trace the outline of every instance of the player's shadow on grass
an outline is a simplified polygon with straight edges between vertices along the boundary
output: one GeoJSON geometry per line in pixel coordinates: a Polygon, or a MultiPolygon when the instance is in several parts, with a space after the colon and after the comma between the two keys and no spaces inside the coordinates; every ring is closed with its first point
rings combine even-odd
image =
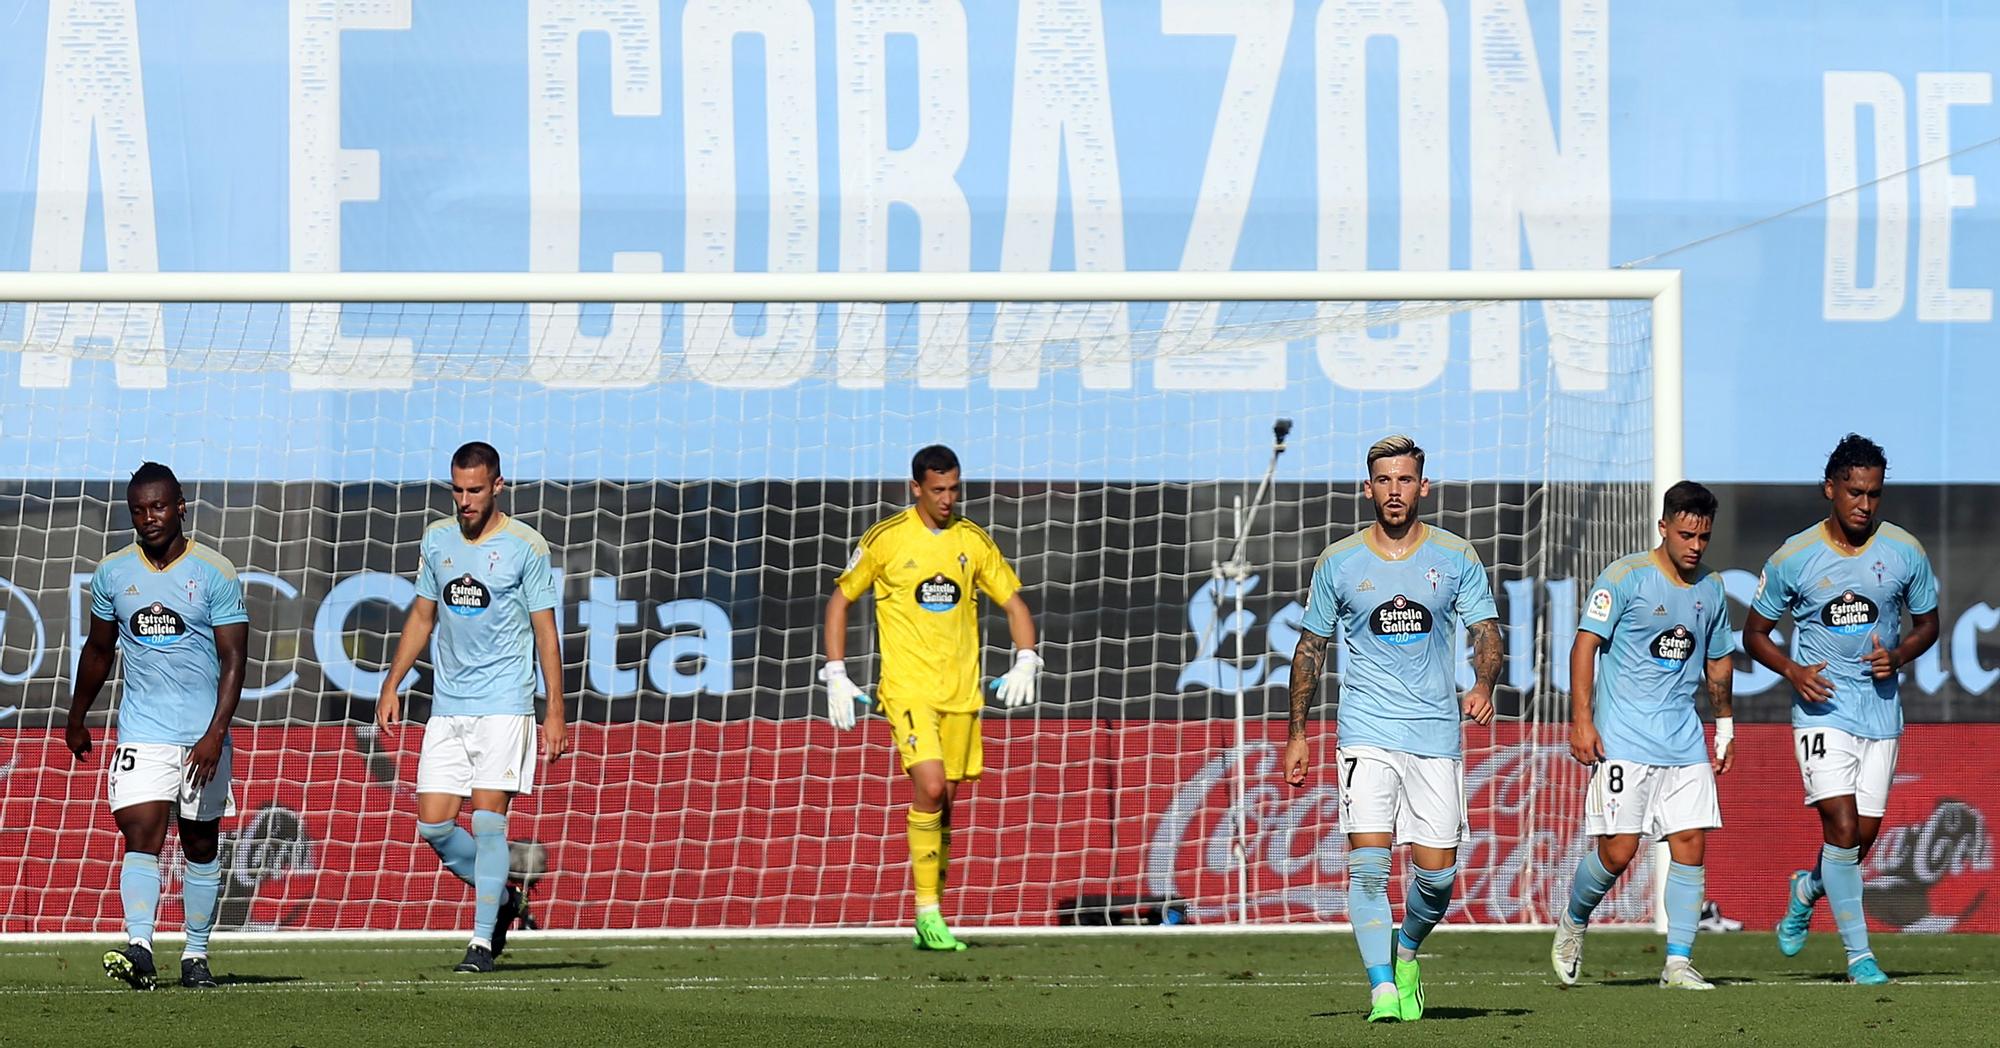
{"type": "MultiPolygon", "coordinates": [[[[1445,1006],[1428,1006],[1423,1013],[1423,1019],[1460,1020],[1493,1017],[1518,1017],[1532,1014],[1532,1010],[1523,1008],[1488,1008],[1445,1006]]],[[[1314,1013],[1311,1018],[1343,1018],[1364,1017],[1368,1013],[1364,1008],[1353,1010],[1314,1013]]]]}
{"type": "Polygon", "coordinates": [[[497,966],[496,971],[501,973],[512,972],[570,970],[599,970],[609,966],[607,962],[599,961],[553,961],[547,962],[508,963],[497,966]]]}
{"type": "MultiPolygon", "coordinates": [[[[960,940],[968,951],[1021,950],[1043,951],[1049,948],[1047,941],[1028,941],[983,939],[979,940],[960,940]]],[[[935,951],[913,950],[907,940],[894,939],[868,944],[884,951],[916,957],[952,957],[956,951],[935,951]]]]}
{"type": "Polygon", "coordinates": [[[1423,1013],[1423,1020],[1439,1019],[1458,1020],[1491,1017],[1517,1017],[1532,1014],[1531,1009],[1519,1008],[1487,1008],[1444,1006],[1427,1006],[1423,1013]]]}
{"type": "MultiPolygon", "coordinates": [[[[1964,976],[1964,971],[1944,971],[1896,970],[1884,969],[1884,973],[1894,980],[1932,976],[1964,976]]],[[[1847,983],[1847,976],[1839,971],[1830,973],[1816,973],[1799,980],[1807,982],[1834,983],[1847,983]]]]}
{"type": "MultiPolygon", "coordinates": [[[[1660,983],[1658,976],[1632,978],[1591,980],[1591,984],[1605,986],[1656,986],[1660,983]]],[[[1769,981],[1750,977],[1708,976],[1708,980],[1718,987],[1732,985],[1750,985],[1769,981]]]]}

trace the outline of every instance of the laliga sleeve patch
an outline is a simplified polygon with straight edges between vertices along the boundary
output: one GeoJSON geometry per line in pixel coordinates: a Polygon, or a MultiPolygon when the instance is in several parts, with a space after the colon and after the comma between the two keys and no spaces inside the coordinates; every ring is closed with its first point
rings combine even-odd
{"type": "Polygon", "coordinates": [[[1764,594],[1767,580],[1767,572],[1760,572],[1756,589],[1753,595],[1752,600],[1760,599],[1764,594]]]}
{"type": "Polygon", "coordinates": [[[1599,622],[1608,622],[1612,612],[1613,598],[1610,589],[1600,588],[1593,591],[1589,597],[1585,613],[1586,617],[1599,622]]]}

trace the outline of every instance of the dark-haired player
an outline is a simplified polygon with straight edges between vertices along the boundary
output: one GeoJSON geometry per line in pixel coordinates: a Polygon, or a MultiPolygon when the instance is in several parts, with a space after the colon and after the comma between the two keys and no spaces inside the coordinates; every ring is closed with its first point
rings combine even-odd
{"type": "Polygon", "coordinates": [[[998,699],[1009,708],[1033,703],[1041,660],[1035,651],[1036,631],[1017,576],[983,528],[955,513],[961,490],[960,464],[950,448],[933,444],[918,451],[912,460],[912,506],[865,531],[825,608],[826,663],[818,676],[827,685],[829,720],[842,731],[854,727],[856,703],[867,701],[844,668],[848,608],[872,588],[881,659],[877,693],[914,792],[907,819],[915,909],[915,947],[926,950],[963,951],[940,913],[949,860],[951,813],[960,782],[978,778],[984,768],[979,716],[984,700],[978,685],[980,642],[976,589],[1004,610],[1015,650],[1015,665],[996,682],[998,699]]]}
{"type": "Polygon", "coordinates": [[[457,516],[430,524],[422,539],[416,594],[378,700],[377,723],[388,732],[400,719],[400,686],[436,630],[432,714],[425,728],[417,779],[419,832],[451,873],[476,889],[472,938],[455,972],[490,972],[524,903],[520,891],[508,883],[507,813],[514,795],[531,793],[536,766],[534,712],[537,657],[548,694],[541,744],[550,762],[559,759],[567,748],[560,651],[554,611],[558,597],[546,541],[533,529],[497,509],[497,498],[505,485],[497,450],[482,441],[462,445],[451,458],[450,483],[457,516]],[[473,809],[470,835],[456,821],[467,798],[473,809]]]}
{"type": "Polygon", "coordinates": [[[87,758],[93,743],[85,720],[110,670],[116,648],[124,650],[124,691],[117,713],[117,743],[110,762],[108,796],[125,848],[119,884],[128,945],[102,955],[105,974],[145,991],[157,980],[152,948],[161,883],[158,860],[171,814],[176,816],[187,869],[183,882],[186,941],[181,960],[181,986],[214,987],[206,956],[220,887],[219,822],[232,811],[229,725],[240,698],[246,663],[248,617],[235,570],[220,554],[185,537],[186,505],[181,485],[169,467],[148,461],[130,477],[126,499],[137,541],[102,561],[91,579],[91,624],[78,669],[64,741],[79,762],[87,758]]]}
{"type": "Polygon", "coordinates": [[[1822,490],[1832,507],[1828,517],[1788,540],[1766,563],[1744,632],[1745,648],[1756,661],[1781,674],[1793,688],[1794,753],[1802,770],[1806,803],[1817,808],[1825,840],[1816,868],[1792,874],[1787,912],[1778,927],[1779,949],[1789,957],[1803,948],[1813,909],[1820,896],[1829,898],[1846,953],[1849,981],[1868,985],[1888,982],[1869,948],[1859,863],[1876,839],[1893,779],[1903,721],[1898,689],[1900,669],[1933,645],[1939,633],[1937,581],[1922,545],[1904,529],[1878,519],[1887,465],[1883,450],[1871,440],[1849,433],[1826,461],[1822,490]],[[1789,657],[1770,637],[1776,622],[1788,613],[1793,619],[1800,662],[1789,657]],[[1907,636],[1901,631],[1904,610],[1913,622],[1907,636]]]}
{"type": "Polygon", "coordinates": [[[1567,986],[1577,982],[1584,937],[1591,914],[1637,853],[1642,838],[1667,841],[1671,860],[1666,883],[1667,953],[1659,984],[1671,989],[1714,989],[1691,964],[1692,951],[1705,893],[1705,835],[1722,824],[1715,779],[1733,764],[1733,639],[1721,579],[1700,566],[1719,506],[1714,495],[1701,484],[1682,480],[1663,497],[1659,547],[1614,561],[1596,580],[1585,603],[1571,655],[1571,755],[1594,769],[1586,793],[1586,831],[1596,844],[1580,860],[1551,951],[1556,975],[1567,986]],[[1704,684],[1718,724],[1712,764],[1694,697],[1704,684]]]}

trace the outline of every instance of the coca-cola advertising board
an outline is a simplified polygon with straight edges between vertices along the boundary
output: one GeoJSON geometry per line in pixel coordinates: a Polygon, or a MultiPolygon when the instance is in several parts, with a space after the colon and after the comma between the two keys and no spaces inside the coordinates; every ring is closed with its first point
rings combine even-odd
{"type": "MultiPolygon", "coordinates": [[[[517,803],[510,826],[516,872],[531,878],[534,914],[544,927],[607,930],[897,924],[908,911],[903,810],[908,795],[888,734],[872,720],[846,735],[817,720],[578,726],[575,754],[543,770],[537,791],[517,803]]],[[[960,795],[946,904],[962,925],[1051,925],[1070,900],[1113,895],[1180,899],[1192,922],[1343,920],[1346,846],[1339,832],[1330,725],[1316,737],[1313,780],[1295,791],[1277,773],[1285,726],[1252,721],[1239,749],[1233,723],[990,718],[984,727],[988,774],[960,795]]],[[[443,872],[416,834],[411,791],[420,725],[386,737],[348,727],[238,729],[234,815],[224,822],[224,929],[453,929],[470,922],[470,892],[443,872]]],[[[1867,861],[1869,919],[1877,929],[2000,932],[2000,888],[1990,827],[2000,805],[1988,784],[2000,780],[2000,728],[1915,725],[1904,738],[1898,780],[1878,845],[1867,861]]],[[[110,933],[118,928],[117,866],[122,847],[104,803],[102,748],[77,766],[54,731],[8,732],[0,760],[0,932],[110,933]]],[[[1579,849],[1582,769],[1569,759],[1560,727],[1467,728],[1466,781],[1471,827],[1451,922],[1544,922],[1562,899],[1579,849]]],[[[1810,863],[1819,846],[1818,820],[1804,807],[1786,726],[1740,727],[1737,768],[1720,783],[1726,827],[1711,840],[1708,889],[1725,914],[1755,929],[1778,919],[1788,871],[1810,863]]],[[[1624,922],[1649,920],[1643,868],[1635,867],[1599,913],[1624,922]]],[[[161,927],[178,927],[179,856],[170,844],[161,927]]]]}

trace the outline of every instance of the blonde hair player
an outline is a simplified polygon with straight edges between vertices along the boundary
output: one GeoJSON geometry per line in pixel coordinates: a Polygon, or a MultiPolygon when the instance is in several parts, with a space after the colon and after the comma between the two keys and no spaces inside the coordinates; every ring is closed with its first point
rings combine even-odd
{"type": "Polygon", "coordinates": [[[1428,494],[1423,451],[1411,438],[1398,434],[1370,447],[1363,491],[1374,507],[1375,523],[1327,547],[1315,565],[1290,677],[1290,738],[1283,757],[1286,779],[1294,788],[1306,785],[1311,757],[1306,721],[1326,663],[1331,638],[1344,627],[1344,662],[1338,713],[1336,763],[1341,829],[1348,839],[1348,909],[1371,991],[1370,1023],[1421,1019],[1425,1005],[1416,951],[1450,906],[1457,871],[1456,850],[1466,834],[1460,717],[1487,724],[1493,716],[1492,690],[1503,660],[1495,603],[1484,567],[1466,540],[1418,520],[1419,501],[1428,494]],[[1400,929],[1392,931],[1388,885],[1392,845],[1410,844],[1413,873],[1400,929]],[[1455,622],[1468,628],[1476,683],[1461,699],[1455,689],[1455,622]]]}
{"type": "Polygon", "coordinates": [[[984,768],[979,721],[983,700],[978,684],[980,650],[976,588],[1005,611],[1015,651],[1013,667],[995,682],[998,700],[1011,709],[1026,706],[1036,699],[1036,675],[1042,666],[1031,611],[1020,594],[1021,582],[986,531],[955,513],[962,490],[957,455],[941,444],[920,449],[912,459],[911,507],[882,521],[865,532],[825,607],[825,664],[818,677],[826,684],[829,720],[842,731],[854,727],[857,704],[869,700],[845,672],[848,607],[872,589],[882,658],[877,693],[914,792],[907,818],[915,907],[915,946],[922,950],[957,951],[966,948],[952,934],[939,909],[950,857],[951,813],[961,781],[978,778],[984,768]]]}

